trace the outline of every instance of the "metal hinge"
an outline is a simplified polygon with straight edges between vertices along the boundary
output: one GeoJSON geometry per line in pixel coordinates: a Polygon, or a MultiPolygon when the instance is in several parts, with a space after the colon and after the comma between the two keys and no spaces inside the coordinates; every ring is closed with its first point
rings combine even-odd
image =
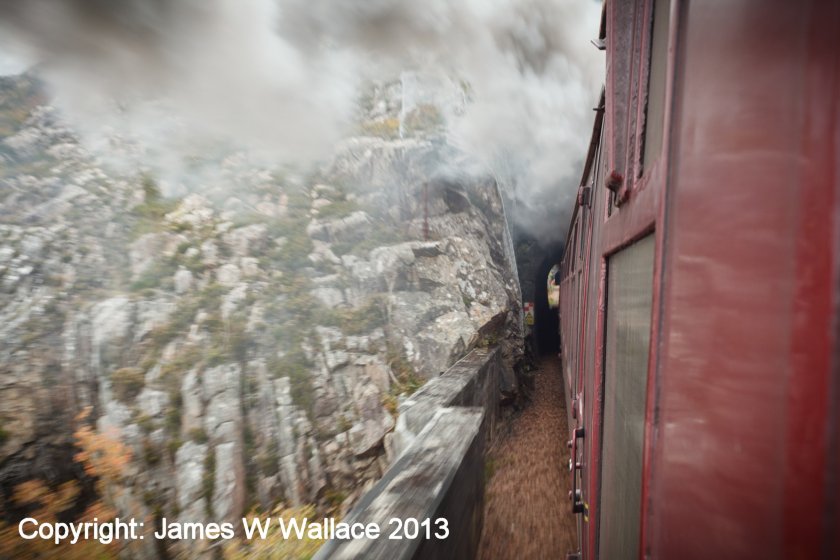
{"type": "Polygon", "coordinates": [[[569,464],[569,468],[572,478],[572,489],[569,493],[569,498],[572,503],[572,514],[585,513],[584,504],[582,498],[582,492],[577,486],[577,470],[582,469],[582,465],[577,462],[577,440],[585,437],[585,431],[583,427],[578,427],[574,429],[572,438],[566,443],[571,450],[569,464]]]}

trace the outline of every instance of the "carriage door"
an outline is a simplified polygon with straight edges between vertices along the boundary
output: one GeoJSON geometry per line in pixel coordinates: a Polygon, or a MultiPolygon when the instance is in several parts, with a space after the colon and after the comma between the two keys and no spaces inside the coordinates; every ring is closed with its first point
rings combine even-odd
{"type": "Polygon", "coordinates": [[[603,393],[603,424],[600,520],[598,545],[600,558],[609,560],[636,559],[639,555],[643,452],[654,259],[654,236],[651,234],[610,256],[607,261],[607,297],[603,393]]]}

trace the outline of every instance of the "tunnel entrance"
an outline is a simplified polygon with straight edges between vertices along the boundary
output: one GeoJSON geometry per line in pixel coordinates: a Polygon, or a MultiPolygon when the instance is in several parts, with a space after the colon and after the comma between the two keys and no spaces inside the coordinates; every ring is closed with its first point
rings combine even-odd
{"type": "Polygon", "coordinates": [[[558,330],[559,326],[558,309],[550,307],[548,301],[548,280],[550,269],[561,261],[564,248],[560,240],[549,241],[531,236],[523,232],[518,232],[514,248],[523,304],[525,305],[528,352],[535,358],[542,355],[555,354],[559,351],[559,339],[558,330]]]}
{"type": "Polygon", "coordinates": [[[534,322],[532,334],[536,350],[539,355],[559,353],[559,311],[556,305],[557,292],[551,295],[549,291],[553,282],[553,274],[556,270],[555,265],[559,264],[562,252],[558,251],[547,254],[537,269],[534,284],[534,322]]]}

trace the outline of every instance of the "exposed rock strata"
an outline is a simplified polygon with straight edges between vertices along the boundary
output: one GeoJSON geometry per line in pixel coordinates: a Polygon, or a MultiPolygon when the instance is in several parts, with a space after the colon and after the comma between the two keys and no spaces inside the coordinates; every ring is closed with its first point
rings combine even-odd
{"type": "Polygon", "coordinates": [[[311,182],[262,169],[236,153],[210,165],[227,183],[189,186],[198,193],[172,199],[147,176],[115,173],[82,147],[49,106],[40,106],[11,135],[0,140],[0,482],[7,501],[13,486],[34,477],[52,484],[85,477],[74,460],[73,435],[79,413],[89,407],[98,430],[127,446],[132,455],[119,495],[119,512],[147,518],[159,515],[193,521],[235,519],[253,505],[269,508],[279,502],[346,508],[388,467],[384,441],[395,425],[394,414],[403,395],[446,369],[473,347],[501,342],[509,360],[515,361],[521,330],[518,293],[500,199],[492,179],[443,179],[441,161],[455,166],[457,156],[438,140],[361,137],[347,140],[311,182]]]}

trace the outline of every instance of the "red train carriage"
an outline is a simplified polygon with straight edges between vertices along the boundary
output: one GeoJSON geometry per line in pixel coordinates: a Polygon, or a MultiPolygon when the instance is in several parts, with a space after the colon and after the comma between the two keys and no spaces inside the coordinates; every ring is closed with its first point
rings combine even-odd
{"type": "Polygon", "coordinates": [[[562,354],[574,453],[572,508],[579,515],[580,557],[613,560],[625,558],[723,559],[840,558],[840,343],[840,2],[773,0],[688,1],[682,0],[607,1],[599,39],[607,55],[607,77],[562,264],[561,301],[562,354]]]}

